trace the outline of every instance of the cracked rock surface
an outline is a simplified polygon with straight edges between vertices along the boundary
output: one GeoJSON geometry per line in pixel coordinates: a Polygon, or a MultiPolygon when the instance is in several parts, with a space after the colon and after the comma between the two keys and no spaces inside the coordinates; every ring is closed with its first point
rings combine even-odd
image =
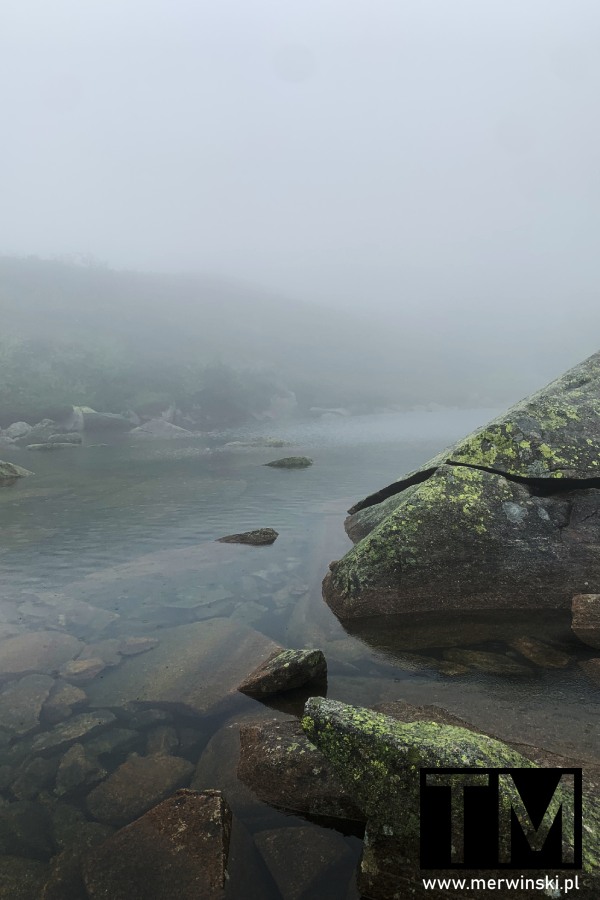
{"type": "Polygon", "coordinates": [[[340,561],[333,563],[324,583],[324,596],[340,619],[436,609],[549,608],[569,607],[573,594],[584,593],[600,583],[600,351],[526,400],[426,463],[423,467],[353,506],[345,526],[356,546],[340,561]]]}

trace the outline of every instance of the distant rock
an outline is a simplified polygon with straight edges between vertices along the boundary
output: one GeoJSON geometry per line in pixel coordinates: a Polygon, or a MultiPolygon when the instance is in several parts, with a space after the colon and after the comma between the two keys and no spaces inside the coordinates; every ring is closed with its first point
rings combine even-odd
{"type": "Polygon", "coordinates": [[[581,641],[595,648],[600,648],[600,594],[579,594],[572,598],[572,630],[581,641]]]}
{"type": "Polygon", "coordinates": [[[32,472],[20,466],[0,460],[0,486],[3,484],[13,483],[18,478],[33,474],[32,472]]]}
{"type": "Polygon", "coordinates": [[[78,432],[67,432],[65,433],[59,433],[50,435],[48,439],[48,443],[53,444],[59,443],[76,444],[82,444],[82,435],[78,432]]]}
{"type": "Polygon", "coordinates": [[[351,415],[350,411],[345,408],[333,408],[309,407],[309,413],[316,416],[326,416],[347,417],[351,415]]]}
{"type": "Polygon", "coordinates": [[[60,427],[54,420],[48,419],[43,419],[27,431],[24,430],[21,435],[17,440],[19,444],[26,444],[45,443],[51,435],[60,432],[60,427]]]}
{"type": "Polygon", "coordinates": [[[231,814],[224,797],[217,791],[195,792],[181,789],[173,796],[156,806],[132,824],[122,829],[86,857],[83,866],[83,875],[87,896],[92,900],[107,898],[111,900],[166,900],[170,899],[223,900],[231,830],[231,814]]]}
{"type": "Polygon", "coordinates": [[[291,650],[287,649],[276,653],[273,657],[262,664],[246,679],[239,685],[238,690],[244,693],[256,696],[265,696],[298,688],[315,681],[325,681],[327,676],[327,665],[323,652],[317,649],[291,650]]]}
{"type": "Polygon", "coordinates": [[[300,456],[296,456],[294,457],[287,457],[279,459],[266,463],[265,465],[270,467],[294,469],[295,468],[304,468],[313,465],[313,460],[309,458],[300,456]]]}
{"type": "Polygon", "coordinates": [[[86,803],[89,811],[95,818],[104,824],[123,826],[133,821],[170,795],[173,791],[189,782],[194,769],[190,762],[179,757],[164,755],[155,755],[143,757],[133,754],[88,795],[86,803]]]}
{"type": "Polygon", "coordinates": [[[134,428],[130,432],[130,436],[138,438],[175,439],[193,437],[194,433],[182,427],[173,424],[162,418],[154,418],[134,428]]]}
{"type": "Polygon", "coordinates": [[[64,442],[54,441],[56,442],[35,443],[26,445],[26,449],[30,451],[46,451],[46,452],[75,447],[77,444],[73,442],[64,442]]]}
{"type": "Polygon", "coordinates": [[[30,434],[32,430],[32,426],[25,422],[20,421],[12,424],[4,430],[4,434],[11,439],[17,440],[30,434]]]}
{"type": "Polygon", "coordinates": [[[236,543],[256,545],[268,545],[274,543],[278,536],[278,532],[271,528],[261,528],[246,532],[227,535],[218,539],[218,542],[225,543],[236,543]]]}

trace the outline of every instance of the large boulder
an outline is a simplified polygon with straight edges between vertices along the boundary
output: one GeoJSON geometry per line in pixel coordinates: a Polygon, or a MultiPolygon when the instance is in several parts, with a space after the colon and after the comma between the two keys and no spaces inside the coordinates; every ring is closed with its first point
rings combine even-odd
{"type": "MultiPolygon", "coordinates": [[[[308,737],[329,761],[367,819],[367,832],[358,883],[361,895],[376,900],[393,900],[407,896],[417,897],[446,896],[443,892],[430,894],[423,884],[420,863],[421,769],[503,769],[540,769],[538,764],[502,742],[452,722],[426,721],[420,709],[407,723],[370,710],[320,698],[312,698],[306,705],[303,727],[308,737]]],[[[599,856],[600,836],[600,816],[597,793],[583,792],[583,872],[580,877],[580,896],[592,900],[600,890],[599,856]]],[[[431,872],[435,876],[477,876],[484,873],[467,869],[458,873],[448,869],[431,872]]],[[[451,813],[453,834],[464,828],[460,808],[453,806],[451,813]]],[[[564,810],[572,809],[572,797],[559,786],[560,801],[564,810]]],[[[525,898],[539,896],[534,890],[518,894],[525,898]]],[[[494,894],[484,890],[480,896],[492,899],[494,894]]],[[[522,874],[487,871],[487,875],[522,874]]]]}
{"type": "Polygon", "coordinates": [[[189,437],[193,437],[193,432],[171,423],[165,419],[161,418],[154,418],[132,429],[130,433],[132,437],[144,439],[176,439],[189,437]]]}
{"type": "Polygon", "coordinates": [[[568,608],[573,595],[590,590],[590,585],[600,584],[600,441],[600,352],[487,425],[438,455],[416,471],[358,503],[351,509],[346,529],[357,545],[340,561],[332,564],[323,591],[330,606],[342,619],[419,610],[501,608],[568,608]]]}

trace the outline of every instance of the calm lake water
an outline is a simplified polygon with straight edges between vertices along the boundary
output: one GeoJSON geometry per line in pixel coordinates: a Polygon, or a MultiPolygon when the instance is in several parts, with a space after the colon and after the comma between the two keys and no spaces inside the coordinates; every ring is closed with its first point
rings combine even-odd
{"type": "MultiPolygon", "coordinates": [[[[326,653],[329,669],[327,696],[361,706],[399,699],[418,704],[436,704],[498,736],[597,762],[599,754],[600,699],[576,663],[593,655],[571,635],[569,613],[506,613],[484,617],[428,614],[390,622],[355,622],[345,630],[322,601],[320,585],[329,564],[351,546],[342,526],[347,507],[423,463],[442,448],[491,418],[496,411],[479,409],[328,418],[297,424],[260,426],[202,440],[134,442],[126,436],[51,453],[2,450],[2,458],[31,468],[36,474],[0,491],[0,687],[0,710],[6,707],[21,677],[36,671],[56,679],[62,666],[3,663],[2,647],[26,633],[48,631],[71,635],[85,655],[102,658],[107,666],[90,680],[72,680],[87,696],[73,711],[78,715],[90,706],[110,710],[130,735],[128,743],[108,742],[100,761],[107,772],[114,771],[131,752],[148,753],[148,722],[140,723],[131,704],[140,688],[132,675],[140,657],[115,657],[114,645],[128,638],[151,638],[159,643],[144,656],[172,647],[174,666],[178,658],[175,637],[200,624],[225,619],[288,647],[318,646],[326,653]],[[520,675],[476,672],[448,677],[437,668],[448,647],[493,651],[523,666],[520,675]],[[545,640],[571,657],[571,664],[560,669],[538,667],[519,655],[510,643],[523,635],[545,640]],[[275,545],[265,547],[214,544],[219,535],[270,526],[280,533],[275,545]],[[262,464],[284,455],[309,455],[315,464],[306,470],[278,470],[262,464]],[[223,448],[224,442],[268,436],[290,442],[285,448],[223,448]]],[[[67,808],[74,821],[94,821],[85,798],[91,786],[57,790],[56,771],[67,745],[48,757],[55,765],[31,767],[35,749],[58,725],[40,702],[39,720],[26,727],[0,721],[0,787],[0,851],[34,860],[38,868],[70,841],[57,823],[67,808]],[[36,843],[14,843],[2,836],[25,802],[28,816],[43,820],[45,832],[36,843]]],[[[201,642],[197,667],[206,686],[206,708],[195,712],[157,702],[172,737],[170,752],[196,764],[208,750],[216,787],[235,792],[235,750],[214,755],[224,726],[238,718],[279,714],[234,691],[212,657],[203,664],[201,642]]],[[[360,854],[360,840],[346,835],[346,862],[322,879],[319,896],[352,898],[352,873],[360,854]]],[[[257,804],[242,816],[250,833],[307,825],[305,821],[257,804]]],[[[256,897],[280,898],[273,875],[263,866],[256,897]]],[[[165,675],[150,669],[145,676],[146,704],[152,706],[153,679],[165,675]]],[[[278,703],[282,717],[300,712],[298,698],[278,703]]],[[[50,698],[68,676],[44,689],[50,698]]],[[[254,660],[240,660],[251,671],[254,660]]]]}

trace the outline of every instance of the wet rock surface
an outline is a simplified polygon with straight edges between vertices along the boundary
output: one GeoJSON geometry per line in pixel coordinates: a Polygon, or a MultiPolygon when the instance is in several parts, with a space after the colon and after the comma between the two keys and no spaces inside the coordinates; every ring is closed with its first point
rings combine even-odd
{"type": "Polygon", "coordinates": [[[284,650],[275,654],[257,669],[239,685],[238,691],[258,697],[296,689],[312,682],[325,681],[327,676],[327,665],[323,652],[317,649],[305,650],[284,650]]]}
{"type": "Polygon", "coordinates": [[[32,472],[21,466],[0,460],[0,485],[13,483],[18,478],[33,474],[32,472]]]}
{"type": "Polygon", "coordinates": [[[218,539],[219,543],[235,543],[255,545],[256,546],[273,544],[278,536],[278,532],[271,528],[261,528],[246,532],[227,535],[218,539]]]}
{"type": "Polygon", "coordinates": [[[187,897],[208,900],[224,897],[225,876],[231,828],[231,814],[222,795],[214,790],[201,793],[183,790],[154,808],[128,827],[124,828],[87,856],[83,864],[83,877],[88,897],[118,900],[180,900],[187,897]]]}

